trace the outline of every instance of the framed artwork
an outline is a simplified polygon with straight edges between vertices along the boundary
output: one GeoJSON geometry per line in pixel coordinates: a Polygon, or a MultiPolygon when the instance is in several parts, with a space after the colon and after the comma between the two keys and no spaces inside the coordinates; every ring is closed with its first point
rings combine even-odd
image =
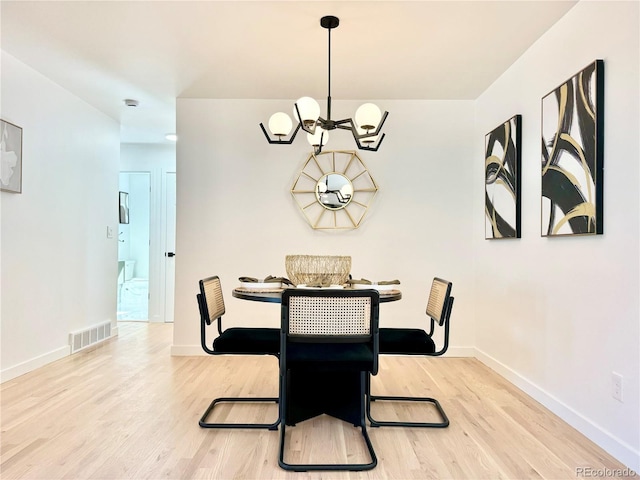
{"type": "Polygon", "coordinates": [[[22,185],[22,128],[0,119],[0,190],[15,193],[21,193],[22,185]]]}
{"type": "Polygon", "coordinates": [[[603,180],[604,112],[604,61],[596,60],[542,98],[542,163],[541,236],[590,235],[603,234],[603,180]]]}
{"type": "Polygon", "coordinates": [[[129,201],[128,199],[129,193],[120,191],[119,194],[119,224],[129,224],[129,201]]]}
{"type": "Polygon", "coordinates": [[[521,221],[520,217],[521,209],[521,115],[516,115],[511,118],[490,132],[485,137],[485,239],[521,238],[521,221]]]}

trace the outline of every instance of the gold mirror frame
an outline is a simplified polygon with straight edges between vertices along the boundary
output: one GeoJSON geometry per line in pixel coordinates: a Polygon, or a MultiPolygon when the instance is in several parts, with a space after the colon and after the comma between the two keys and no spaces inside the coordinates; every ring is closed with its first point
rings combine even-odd
{"type": "Polygon", "coordinates": [[[315,229],[354,229],[359,227],[370,205],[378,190],[378,186],[364,163],[355,151],[325,151],[319,154],[311,153],[302,168],[292,186],[291,193],[311,227],[315,229]],[[336,174],[344,177],[350,182],[353,189],[352,196],[346,204],[338,208],[329,208],[319,200],[317,188],[320,180],[331,174],[336,174]]]}

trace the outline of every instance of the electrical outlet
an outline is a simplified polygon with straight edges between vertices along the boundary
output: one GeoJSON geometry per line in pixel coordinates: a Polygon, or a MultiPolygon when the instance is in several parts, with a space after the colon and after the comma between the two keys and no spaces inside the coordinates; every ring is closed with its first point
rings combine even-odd
{"type": "Polygon", "coordinates": [[[623,376],[615,372],[612,372],[612,394],[613,398],[623,403],[623,376]]]}

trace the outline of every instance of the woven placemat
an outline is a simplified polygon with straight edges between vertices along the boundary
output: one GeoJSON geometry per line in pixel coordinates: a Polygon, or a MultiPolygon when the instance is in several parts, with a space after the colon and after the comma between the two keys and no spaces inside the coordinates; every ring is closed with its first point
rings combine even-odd
{"type": "Polygon", "coordinates": [[[395,290],[389,290],[379,291],[380,296],[391,296],[396,295],[401,293],[401,291],[399,290],[395,290]]]}
{"type": "Polygon", "coordinates": [[[238,287],[234,290],[241,293],[278,293],[282,292],[285,288],[257,288],[253,289],[242,287],[238,287]]]}
{"type": "MultiPolygon", "coordinates": [[[[285,290],[284,286],[283,288],[268,289],[262,288],[251,289],[243,287],[238,287],[233,290],[242,293],[280,293],[285,290]]],[[[401,290],[384,290],[379,292],[379,296],[393,296],[401,293],[401,290]]],[[[352,290],[356,291],[356,289],[345,288],[342,290],[352,290]]]]}
{"type": "MultiPolygon", "coordinates": [[[[401,291],[397,289],[392,289],[394,290],[385,290],[379,291],[379,295],[382,297],[383,296],[392,296],[397,295],[401,293],[401,291]]],[[[360,289],[345,287],[344,289],[348,291],[353,291],[362,290],[360,289]]],[[[375,290],[374,286],[370,286],[372,287],[370,288],[375,290]]]]}

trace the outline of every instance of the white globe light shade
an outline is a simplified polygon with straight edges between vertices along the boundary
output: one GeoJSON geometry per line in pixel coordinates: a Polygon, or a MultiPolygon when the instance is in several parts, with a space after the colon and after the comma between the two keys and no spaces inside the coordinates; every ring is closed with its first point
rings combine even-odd
{"type": "Polygon", "coordinates": [[[287,136],[291,132],[292,126],[292,120],[286,113],[282,112],[277,112],[272,115],[269,120],[268,126],[272,134],[279,137],[287,136]]]}
{"type": "Polygon", "coordinates": [[[316,148],[320,146],[320,142],[322,138],[322,146],[326,145],[329,138],[329,132],[320,128],[317,128],[314,135],[307,133],[307,139],[310,145],[316,148]]]}
{"type": "Polygon", "coordinates": [[[296,103],[293,108],[294,118],[301,122],[308,127],[312,127],[318,119],[320,115],[320,107],[317,101],[310,97],[301,97],[296,103]],[[301,118],[298,118],[295,105],[297,105],[301,118]]]}
{"type": "Polygon", "coordinates": [[[357,126],[365,130],[375,130],[382,118],[382,113],[378,106],[372,103],[365,103],[358,108],[355,115],[355,121],[357,126]]]}

